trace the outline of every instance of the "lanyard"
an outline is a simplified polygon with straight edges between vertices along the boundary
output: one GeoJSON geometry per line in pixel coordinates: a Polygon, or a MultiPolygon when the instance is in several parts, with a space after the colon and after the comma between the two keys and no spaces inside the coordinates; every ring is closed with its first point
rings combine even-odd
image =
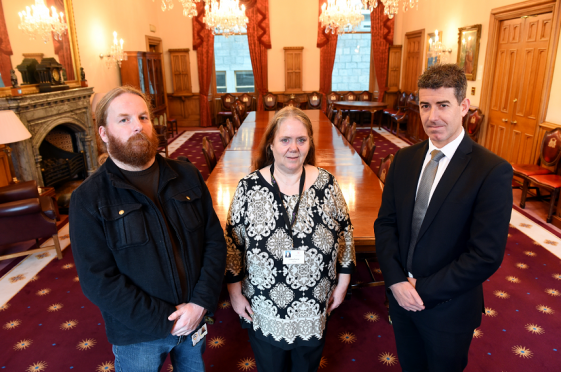
{"type": "Polygon", "coordinates": [[[282,213],[285,223],[286,227],[289,231],[291,238],[293,238],[292,229],[296,221],[299,207],[304,187],[305,181],[305,168],[303,168],[300,180],[299,189],[299,195],[297,203],[294,208],[292,215],[292,222],[290,219],[286,208],[284,205],[283,199],[278,185],[273,173],[274,173],[274,162],[270,168],[272,184],[280,200],[282,209],[282,213]]]}

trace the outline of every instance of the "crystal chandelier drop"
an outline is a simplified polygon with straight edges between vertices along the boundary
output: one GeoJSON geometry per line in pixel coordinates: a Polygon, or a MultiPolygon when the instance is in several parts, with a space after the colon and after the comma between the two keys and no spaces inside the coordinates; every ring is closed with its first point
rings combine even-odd
{"type": "Polygon", "coordinates": [[[121,62],[124,60],[128,60],[128,56],[123,49],[123,43],[124,43],[123,39],[117,40],[117,33],[116,31],[112,33],[114,37],[113,44],[111,47],[110,53],[107,55],[106,64],[107,68],[114,67],[117,65],[121,68],[121,62]]]}
{"type": "Polygon", "coordinates": [[[245,5],[239,5],[239,0],[222,0],[219,2],[216,0],[206,0],[205,9],[205,16],[203,17],[203,21],[208,29],[212,30],[213,34],[221,34],[227,37],[236,33],[240,33],[247,27],[248,19],[245,13],[245,5]]]}
{"type": "Polygon", "coordinates": [[[340,36],[346,32],[353,32],[360,24],[365,19],[361,12],[362,6],[359,0],[329,0],[322,5],[322,12],[319,19],[323,28],[324,27],[327,34],[330,30],[333,35],[336,31],[340,36]]]}
{"type": "Polygon", "coordinates": [[[26,6],[26,10],[18,13],[20,17],[20,23],[17,27],[28,35],[32,41],[37,37],[41,37],[46,45],[51,35],[51,31],[56,40],[62,40],[62,35],[66,33],[67,25],[64,21],[64,12],[57,13],[56,9],[53,5],[50,11],[45,5],[44,0],[35,0],[35,5],[26,6]]]}
{"type": "MultiPolygon", "coordinates": [[[[202,0],[179,0],[183,7],[183,15],[190,18],[194,17],[198,15],[196,8],[196,4],[202,0]]],[[[161,7],[162,11],[172,10],[174,6],[173,0],[161,0],[161,7]]]]}
{"type": "MultiPolygon", "coordinates": [[[[399,7],[399,0],[380,0],[384,6],[384,13],[391,19],[398,13],[399,7]]],[[[418,4],[419,0],[403,0],[403,4],[402,7],[404,12],[410,9],[414,8],[418,11],[418,4]]],[[[362,0],[364,7],[368,9],[372,12],[372,10],[378,6],[378,0],[362,0]]]]}

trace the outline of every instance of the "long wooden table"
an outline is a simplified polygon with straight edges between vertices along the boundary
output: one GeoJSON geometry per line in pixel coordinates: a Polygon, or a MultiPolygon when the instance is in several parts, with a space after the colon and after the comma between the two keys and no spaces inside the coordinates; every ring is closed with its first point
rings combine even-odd
{"type": "MultiPolygon", "coordinates": [[[[337,109],[346,110],[356,110],[367,111],[371,113],[371,122],[370,127],[372,132],[373,127],[374,115],[377,111],[383,110],[387,108],[387,104],[384,102],[358,101],[335,101],[333,106],[337,109]]],[[[380,114],[378,122],[378,128],[381,129],[381,120],[382,116],[380,114]]]]}
{"type": "MultiPolygon", "coordinates": [[[[305,110],[312,123],[314,134],[313,138],[316,148],[316,165],[327,170],[334,175],[342,190],[350,212],[351,221],[354,227],[355,246],[357,251],[373,252],[375,244],[373,225],[380,207],[382,191],[381,184],[378,178],[371,169],[364,163],[359,155],[320,110],[305,110]]],[[[213,200],[214,208],[224,228],[226,224],[228,210],[239,180],[251,172],[252,160],[269,121],[274,116],[275,112],[250,112],[226,149],[206,182],[213,200]]]]}

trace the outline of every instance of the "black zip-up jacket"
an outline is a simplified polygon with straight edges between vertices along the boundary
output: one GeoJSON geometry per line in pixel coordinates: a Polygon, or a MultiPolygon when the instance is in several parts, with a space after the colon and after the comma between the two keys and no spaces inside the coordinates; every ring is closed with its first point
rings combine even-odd
{"type": "Polygon", "coordinates": [[[170,238],[162,215],[155,203],[122,178],[120,170],[110,158],[73,192],[70,205],[70,235],[73,253],[83,292],[102,312],[109,342],[116,345],[124,345],[160,339],[170,334],[174,322],[168,320],[168,316],[176,310],[175,306],[186,301],[202,306],[211,314],[216,309],[225,268],[226,246],[221,226],[214,210],[210,194],[200,173],[191,163],[166,159],[157,154],[156,158],[160,171],[158,197],[169,224],[177,236],[187,282],[187,292],[182,301],[180,283],[170,238]]]}

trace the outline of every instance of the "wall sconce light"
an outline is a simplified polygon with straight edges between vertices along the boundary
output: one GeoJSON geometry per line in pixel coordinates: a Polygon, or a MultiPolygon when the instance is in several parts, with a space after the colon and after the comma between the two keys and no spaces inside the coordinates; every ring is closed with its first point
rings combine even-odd
{"type": "Polygon", "coordinates": [[[100,59],[106,58],[106,64],[107,68],[113,67],[117,64],[120,68],[122,60],[128,60],[128,56],[123,50],[123,44],[124,42],[122,38],[118,41],[117,38],[117,33],[115,30],[113,33],[114,37],[113,44],[109,53],[105,55],[102,53],[99,55],[100,59]]]}

